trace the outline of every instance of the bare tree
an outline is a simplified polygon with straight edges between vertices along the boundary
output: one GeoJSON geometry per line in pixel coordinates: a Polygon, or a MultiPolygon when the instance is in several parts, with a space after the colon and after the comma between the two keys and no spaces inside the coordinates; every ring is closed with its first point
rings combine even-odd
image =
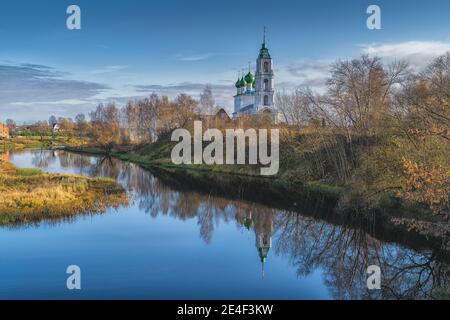
{"type": "Polygon", "coordinates": [[[216,110],[214,97],[213,96],[212,90],[210,85],[207,85],[204,89],[202,93],[200,95],[199,106],[199,110],[202,114],[209,115],[214,115],[216,110]]]}
{"type": "Polygon", "coordinates": [[[13,134],[16,128],[16,122],[12,119],[7,119],[6,122],[6,126],[8,127],[10,134],[13,134]]]}
{"type": "Polygon", "coordinates": [[[332,118],[334,123],[342,127],[346,127],[359,134],[371,134],[383,128],[385,119],[389,114],[389,99],[394,87],[403,83],[408,75],[408,65],[403,62],[396,62],[392,64],[386,69],[379,58],[363,55],[362,58],[344,61],[339,61],[332,66],[331,75],[327,82],[328,90],[327,94],[322,101],[325,105],[320,108],[324,113],[328,113],[327,118],[332,118]]]}
{"type": "Polygon", "coordinates": [[[80,113],[76,115],[75,120],[77,128],[78,134],[79,134],[79,138],[83,140],[86,129],[87,124],[85,115],[82,113],[80,113]]]}

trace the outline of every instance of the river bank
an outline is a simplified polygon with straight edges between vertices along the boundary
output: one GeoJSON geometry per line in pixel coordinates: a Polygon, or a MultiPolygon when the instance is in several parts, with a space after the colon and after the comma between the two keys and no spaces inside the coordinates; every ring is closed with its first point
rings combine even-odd
{"type": "Polygon", "coordinates": [[[0,162],[0,225],[9,225],[34,223],[44,220],[54,220],[67,218],[78,214],[99,213],[110,207],[115,207],[127,203],[127,198],[124,189],[111,179],[91,178],[75,175],[47,174],[35,168],[17,168],[3,158],[0,162]]]}
{"type": "Polygon", "coordinates": [[[349,207],[342,202],[352,191],[341,187],[331,186],[315,182],[305,182],[291,181],[284,179],[269,177],[263,177],[257,174],[257,170],[244,170],[237,167],[196,165],[192,166],[171,164],[170,160],[158,157],[161,152],[149,153],[144,157],[132,150],[113,150],[109,152],[97,148],[63,147],[67,151],[96,155],[110,156],[125,161],[134,163],[151,170],[153,174],[166,181],[174,188],[196,190],[207,193],[252,201],[275,207],[317,215],[319,210],[320,217],[331,223],[349,225],[369,231],[378,237],[391,241],[410,244],[415,248],[432,247],[438,247],[448,254],[450,250],[449,227],[421,208],[409,206],[393,201],[388,207],[372,209],[357,207],[349,207]]]}

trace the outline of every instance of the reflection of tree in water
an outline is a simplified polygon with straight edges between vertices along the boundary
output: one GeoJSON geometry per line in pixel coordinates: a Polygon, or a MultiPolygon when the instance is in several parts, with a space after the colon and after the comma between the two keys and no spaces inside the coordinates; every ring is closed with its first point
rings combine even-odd
{"type": "Polygon", "coordinates": [[[70,153],[63,151],[54,151],[58,152],[59,162],[61,167],[66,168],[77,168],[76,173],[86,175],[92,175],[90,171],[92,166],[93,158],[87,156],[74,153],[70,153]]]}
{"type": "Polygon", "coordinates": [[[277,216],[277,222],[276,226],[279,233],[276,246],[276,252],[289,257],[292,263],[297,269],[299,276],[304,276],[319,268],[324,271],[325,281],[334,298],[343,299],[378,298],[392,299],[411,298],[432,298],[435,293],[434,289],[449,287],[449,266],[442,262],[438,262],[433,255],[426,253],[419,253],[394,244],[383,243],[375,239],[360,229],[353,229],[336,226],[301,216],[296,213],[285,213],[277,216]],[[382,274],[382,290],[369,291],[366,289],[367,267],[373,264],[380,266],[382,274]]]}
{"type": "Polygon", "coordinates": [[[148,206],[139,206],[154,217],[159,214],[172,216],[182,220],[197,219],[202,239],[207,243],[211,241],[215,226],[221,222],[226,223],[235,220],[240,228],[244,228],[255,233],[256,248],[264,268],[274,236],[275,253],[288,257],[300,276],[306,276],[319,268],[324,272],[325,283],[334,297],[340,299],[383,298],[430,298],[434,296],[435,288],[449,287],[449,266],[430,254],[416,252],[394,244],[383,243],[360,229],[332,225],[313,218],[303,216],[297,213],[283,211],[244,201],[237,201],[189,191],[179,192],[170,188],[154,177],[147,179],[145,195],[140,188],[134,189],[140,194],[138,198],[148,206]],[[382,290],[369,291],[366,289],[367,267],[373,264],[379,265],[382,271],[382,290]]]}
{"type": "Polygon", "coordinates": [[[390,258],[385,260],[385,278],[387,279],[383,287],[383,297],[396,299],[429,298],[434,298],[440,293],[447,291],[447,299],[450,288],[450,269],[449,265],[438,261],[434,255],[430,253],[419,254],[419,253],[407,250],[397,250],[397,248],[387,248],[386,252],[391,249],[387,254],[391,255],[390,258]],[[435,291],[438,289],[442,290],[439,292],[435,291]]]}
{"type": "Polygon", "coordinates": [[[40,150],[32,152],[32,158],[31,160],[33,165],[39,168],[47,168],[58,160],[59,164],[62,168],[68,168],[75,169],[75,173],[86,175],[95,175],[95,172],[92,172],[93,166],[93,162],[96,158],[78,154],[74,153],[70,153],[60,150],[40,150]]]}
{"type": "Polygon", "coordinates": [[[39,168],[46,168],[48,167],[57,160],[58,153],[56,151],[42,150],[37,150],[32,152],[32,160],[31,160],[33,165],[39,168]]]}
{"type": "Polygon", "coordinates": [[[360,229],[337,226],[293,212],[283,211],[244,201],[237,201],[191,191],[176,191],[150,173],[136,165],[105,157],[92,157],[59,151],[57,153],[45,151],[34,153],[33,164],[39,167],[47,166],[58,158],[62,167],[78,168],[79,172],[93,176],[112,177],[124,185],[138,204],[139,209],[154,217],[161,215],[173,217],[182,220],[196,219],[199,226],[200,237],[208,244],[211,240],[215,229],[219,223],[229,223],[235,220],[239,228],[244,228],[255,234],[255,245],[263,267],[269,257],[273,238],[275,254],[286,256],[297,271],[299,277],[306,276],[319,269],[323,272],[325,283],[334,297],[340,299],[379,298],[428,298],[436,296],[436,288],[449,288],[449,266],[430,253],[421,253],[393,244],[383,243],[360,229]],[[380,266],[382,273],[382,290],[370,291],[366,289],[366,268],[373,264],[380,266]]]}

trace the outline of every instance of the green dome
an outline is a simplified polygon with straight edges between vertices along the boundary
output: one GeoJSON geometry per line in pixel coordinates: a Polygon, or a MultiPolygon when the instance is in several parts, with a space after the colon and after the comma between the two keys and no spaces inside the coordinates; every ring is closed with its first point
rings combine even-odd
{"type": "Polygon", "coordinates": [[[256,80],[255,79],[254,75],[250,72],[249,71],[245,77],[246,84],[247,83],[254,84],[252,83],[256,80]]]}
{"type": "Polygon", "coordinates": [[[239,78],[235,84],[235,87],[238,88],[240,88],[240,80],[239,78]]]}
{"type": "Polygon", "coordinates": [[[250,218],[245,218],[243,224],[249,231],[253,226],[254,224],[252,219],[250,218]]]}
{"type": "Polygon", "coordinates": [[[247,86],[246,85],[246,82],[244,78],[241,78],[240,82],[240,86],[243,87],[247,86]]]}

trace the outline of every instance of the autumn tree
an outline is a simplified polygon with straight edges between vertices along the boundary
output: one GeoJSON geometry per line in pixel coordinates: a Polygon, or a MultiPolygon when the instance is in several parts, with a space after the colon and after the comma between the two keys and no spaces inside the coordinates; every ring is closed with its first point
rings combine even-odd
{"type": "Polygon", "coordinates": [[[49,125],[47,121],[39,121],[35,123],[34,127],[36,131],[40,137],[41,142],[42,142],[45,135],[46,137],[49,133],[49,125]]]}
{"type": "Polygon", "coordinates": [[[91,138],[99,144],[103,148],[109,153],[113,147],[120,142],[120,127],[119,110],[114,103],[110,103],[105,106],[101,104],[93,111],[90,114],[91,121],[90,134],[91,138]]]}
{"type": "Polygon", "coordinates": [[[360,58],[356,59],[336,62],[331,69],[331,75],[327,82],[327,94],[319,100],[322,105],[317,108],[324,114],[324,118],[331,120],[330,122],[339,126],[349,128],[351,131],[361,135],[368,135],[383,131],[385,121],[389,116],[389,106],[391,94],[396,86],[403,83],[408,74],[408,65],[403,62],[395,62],[385,68],[380,59],[381,58],[364,55],[360,58]]]}
{"type": "Polygon", "coordinates": [[[16,127],[16,122],[12,119],[7,119],[6,121],[6,125],[8,128],[11,136],[13,134],[17,126],[16,127]]]}
{"type": "Polygon", "coordinates": [[[185,128],[189,129],[193,127],[193,121],[196,119],[198,111],[198,102],[188,95],[184,94],[179,94],[173,101],[169,101],[168,97],[163,97],[158,105],[156,115],[157,113],[157,128],[158,136],[166,135],[176,128],[185,128]]]}
{"type": "Polygon", "coordinates": [[[145,142],[154,142],[156,133],[157,111],[156,111],[161,102],[159,98],[156,94],[152,94],[150,97],[135,101],[129,101],[123,111],[125,123],[131,139],[140,143],[145,142]]]}
{"type": "Polygon", "coordinates": [[[425,204],[435,213],[442,216],[448,221],[450,209],[449,199],[450,189],[450,52],[437,58],[421,73],[410,77],[403,90],[396,95],[395,105],[396,117],[396,126],[406,138],[399,151],[404,172],[404,181],[402,190],[397,195],[407,200],[425,204]]]}

